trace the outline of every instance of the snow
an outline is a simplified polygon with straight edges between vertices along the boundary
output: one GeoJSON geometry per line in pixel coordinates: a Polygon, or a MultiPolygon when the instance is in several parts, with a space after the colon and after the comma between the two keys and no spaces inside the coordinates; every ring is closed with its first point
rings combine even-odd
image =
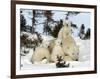
{"type": "Polygon", "coordinates": [[[80,52],[81,52],[79,56],[80,57],[79,60],[82,61],[89,61],[90,59],[90,40],[84,40],[86,41],[82,40],[81,43],[82,41],[82,45],[80,47],[80,52]]]}
{"type": "Polygon", "coordinates": [[[33,49],[29,49],[29,53],[27,54],[23,54],[26,56],[21,56],[21,63],[23,66],[27,65],[31,65],[31,63],[32,65],[31,58],[33,54],[33,49]]]}
{"type": "Polygon", "coordinates": [[[36,34],[33,34],[29,35],[28,39],[31,39],[33,41],[38,39],[37,35],[36,34]]]}
{"type": "Polygon", "coordinates": [[[84,24],[85,26],[85,33],[87,29],[90,28],[90,18],[91,14],[89,13],[81,13],[75,16],[70,17],[69,20],[73,22],[72,23],[77,25],[78,29],[74,29],[74,36],[78,36],[77,35],[79,32],[81,25],[84,24]]]}
{"type": "MultiPolygon", "coordinates": [[[[71,68],[76,67],[74,68],[83,67],[89,67],[90,65],[90,40],[82,40],[79,38],[75,38],[75,40],[77,44],[78,46],[79,44],[79,51],[80,49],[79,57],[79,61],[66,61],[66,63],[70,63],[70,67],[68,68],[71,68]]],[[[22,60],[21,62],[23,65],[24,66],[20,68],[22,69],[49,69],[50,68],[55,69],[56,67],[54,63],[42,64],[32,64],[31,59],[31,57],[34,52],[31,48],[28,55],[27,53],[26,56],[22,56],[21,59],[22,60]]],[[[47,60],[42,61],[44,62],[47,60]]]]}
{"type": "MultiPolygon", "coordinates": [[[[69,61],[70,65],[71,68],[76,67],[74,68],[81,67],[89,67],[90,65],[90,40],[81,40],[78,36],[79,31],[81,24],[84,24],[86,28],[85,30],[90,27],[90,18],[91,20],[90,15],[90,13],[84,13],[82,12],[78,14],[78,15],[70,17],[69,20],[73,22],[72,23],[76,24],[78,27],[78,29],[72,29],[73,31],[72,35],[76,42],[76,43],[79,47],[80,52],[79,53],[79,61],[69,61]]],[[[24,56],[21,56],[21,64],[24,65],[20,68],[23,69],[35,69],[33,70],[38,69],[48,69],[52,68],[50,69],[55,69],[56,67],[54,63],[42,64],[32,64],[31,59],[31,57],[34,52],[32,48],[30,50],[29,48],[29,53],[24,56]]],[[[40,24],[35,27],[36,29],[34,30],[40,33],[41,33],[43,40],[44,41],[48,41],[54,39],[56,39],[51,36],[47,36],[43,34],[43,24],[40,24]]],[[[54,14],[53,17],[56,21],[59,21],[61,19],[65,19],[66,15],[64,15],[68,12],[53,11],[54,14]]],[[[31,14],[31,10],[29,11],[26,10],[23,14],[24,14],[24,15],[27,20],[27,25],[30,25],[31,27],[32,23],[30,19],[32,15],[28,16],[29,14],[30,12],[31,14]]],[[[31,37],[28,38],[31,39],[35,36],[31,34],[26,32],[22,32],[24,33],[21,33],[21,35],[24,34],[26,34],[31,37]]],[[[42,23],[45,19],[46,18],[37,19],[39,20],[39,23],[42,23]]],[[[46,60],[42,61],[45,62],[46,62],[46,60]]],[[[53,28],[53,23],[52,26],[53,28]]],[[[36,36],[35,38],[37,38],[36,36]]],[[[66,63],[68,63],[67,61],[66,63]]]]}
{"type": "Polygon", "coordinates": [[[24,67],[20,68],[23,70],[35,70],[48,69],[55,69],[56,67],[57,66],[53,63],[49,63],[51,64],[34,64],[28,65],[30,64],[25,64],[24,67]]]}
{"type": "Polygon", "coordinates": [[[50,36],[42,35],[43,41],[49,41],[55,39],[53,36],[50,36]]]}
{"type": "Polygon", "coordinates": [[[24,35],[31,36],[31,33],[25,32],[21,32],[21,34],[19,35],[23,36],[24,35]]]}

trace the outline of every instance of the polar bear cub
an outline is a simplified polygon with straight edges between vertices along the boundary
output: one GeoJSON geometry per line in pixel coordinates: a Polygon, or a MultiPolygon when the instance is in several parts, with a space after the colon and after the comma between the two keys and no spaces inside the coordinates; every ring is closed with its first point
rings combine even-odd
{"type": "Polygon", "coordinates": [[[55,40],[57,39],[52,39],[54,40],[50,40],[49,47],[50,54],[51,54],[53,49],[55,45],[55,40]]]}
{"type": "Polygon", "coordinates": [[[62,44],[61,39],[57,39],[55,42],[55,45],[52,51],[51,56],[51,60],[52,62],[56,62],[57,60],[57,56],[62,56],[64,59],[64,53],[62,49],[61,44],[61,42],[62,44]]]}
{"type": "Polygon", "coordinates": [[[50,61],[50,53],[48,49],[49,43],[48,41],[44,42],[43,42],[41,46],[36,48],[36,49],[32,56],[32,63],[37,64],[44,63],[42,64],[47,63],[50,61]],[[44,62],[45,59],[46,62],[44,62]]]}

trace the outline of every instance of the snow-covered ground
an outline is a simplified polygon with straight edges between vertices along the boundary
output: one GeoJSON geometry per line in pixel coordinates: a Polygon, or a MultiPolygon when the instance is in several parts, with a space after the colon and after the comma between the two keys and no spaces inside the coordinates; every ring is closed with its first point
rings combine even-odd
{"type": "MultiPolygon", "coordinates": [[[[75,40],[77,44],[78,46],[79,44],[79,51],[80,49],[79,57],[79,61],[66,61],[66,63],[70,63],[70,68],[75,67],[75,68],[80,67],[89,67],[90,65],[90,40],[82,40],[77,37],[76,39],[75,37],[75,40]]],[[[29,49],[29,53],[25,56],[21,56],[21,64],[24,65],[20,68],[23,69],[51,69],[49,68],[53,69],[54,68],[55,70],[56,66],[54,63],[42,64],[32,64],[31,59],[32,54],[34,53],[33,49],[29,49]]]]}

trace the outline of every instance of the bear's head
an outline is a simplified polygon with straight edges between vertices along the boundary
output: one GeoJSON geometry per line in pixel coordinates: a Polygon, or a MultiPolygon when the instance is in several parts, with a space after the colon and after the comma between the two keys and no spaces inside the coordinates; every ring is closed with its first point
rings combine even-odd
{"type": "Polygon", "coordinates": [[[71,29],[71,22],[68,20],[63,20],[63,26],[66,33],[66,35],[70,35],[72,30],[71,29]]]}
{"type": "Polygon", "coordinates": [[[45,41],[43,42],[42,42],[41,46],[43,47],[48,48],[50,43],[49,41],[45,41]]]}
{"type": "Polygon", "coordinates": [[[66,27],[70,26],[71,28],[71,21],[67,20],[63,20],[63,26],[68,26],[66,27]]]}
{"type": "Polygon", "coordinates": [[[62,44],[62,43],[61,39],[57,39],[55,42],[55,45],[61,46],[62,44]]]}

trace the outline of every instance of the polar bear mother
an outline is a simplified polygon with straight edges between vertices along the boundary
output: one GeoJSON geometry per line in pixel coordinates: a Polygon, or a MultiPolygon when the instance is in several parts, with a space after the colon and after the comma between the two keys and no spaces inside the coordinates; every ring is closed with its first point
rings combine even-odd
{"type": "Polygon", "coordinates": [[[63,26],[60,30],[58,34],[58,38],[62,40],[62,47],[65,54],[66,55],[70,56],[72,59],[73,60],[78,60],[79,53],[79,49],[78,46],[77,46],[75,41],[71,35],[71,22],[68,20],[64,21],[66,20],[63,20],[63,26]]]}

